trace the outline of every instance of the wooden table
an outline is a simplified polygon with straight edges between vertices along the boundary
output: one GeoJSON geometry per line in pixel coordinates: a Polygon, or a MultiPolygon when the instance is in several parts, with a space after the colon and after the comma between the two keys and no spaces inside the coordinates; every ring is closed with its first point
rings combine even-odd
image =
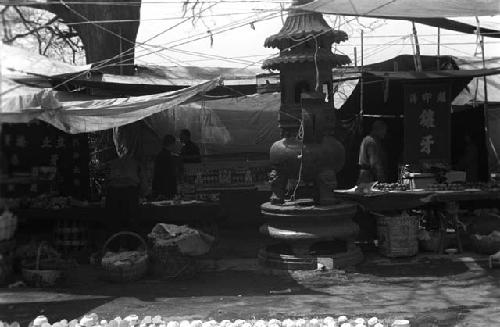
{"type": "Polygon", "coordinates": [[[364,194],[352,191],[336,191],[335,194],[338,198],[350,201],[354,201],[358,203],[367,210],[376,212],[408,210],[435,204],[454,202],[475,201],[482,201],[486,200],[491,201],[500,200],[500,190],[490,190],[486,191],[480,190],[466,190],[462,191],[391,191],[387,192],[383,191],[376,191],[372,193],[364,194]]]}
{"type": "Polygon", "coordinates": [[[401,211],[420,208],[425,209],[426,217],[433,217],[438,226],[440,233],[440,241],[438,252],[443,253],[446,238],[452,238],[456,240],[458,249],[461,253],[462,246],[458,231],[462,226],[458,218],[460,203],[475,201],[489,201],[491,206],[496,207],[500,207],[500,190],[463,190],[461,191],[392,191],[388,192],[382,191],[376,191],[372,193],[364,194],[351,191],[339,191],[335,192],[338,198],[356,202],[365,209],[371,212],[378,212],[401,211]]]}
{"type": "MultiPolygon", "coordinates": [[[[216,202],[192,201],[182,201],[178,202],[168,201],[162,201],[158,202],[146,202],[141,204],[139,208],[139,217],[141,224],[145,231],[160,222],[180,225],[185,224],[215,234],[218,232],[218,221],[220,218],[220,205],[216,202]]],[[[85,207],[71,207],[59,209],[41,209],[36,208],[22,209],[17,209],[13,211],[19,219],[21,225],[37,224],[41,224],[47,221],[55,222],[60,220],[69,219],[87,223],[90,225],[98,225],[106,220],[108,214],[103,206],[99,205],[92,205],[85,207]]]]}

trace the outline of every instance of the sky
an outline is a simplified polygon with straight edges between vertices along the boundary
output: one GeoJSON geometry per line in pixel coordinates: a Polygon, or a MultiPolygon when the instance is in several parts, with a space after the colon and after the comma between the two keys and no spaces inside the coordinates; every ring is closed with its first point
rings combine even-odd
{"type": "MultiPolygon", "coordinates": [[[[141,10],[141,21],[137,41],[146,44],[138,46],[136,50],[136,64],[142,64],[206,66],[215,67],[258,68],[264,59],[277,53],[277,49],[267,49],[263,46],[265,38],[279,31],[286,16],[286,11],[280,10],[291,5],[288,0],[281,4],[276,0],[205,0],[194,10],[202,17],[194,21],[188,18],[193,15],[189,11],[183,19],[183,0],[143,0],[141,10]]],[[[379,20],[366,18],[340,17],[332,15],[323,15],[330,26],[338,26],[348,34],[350,39],[337,47],[338,53],[347,54],[354,63],[354,48],[357,48],[359,65],[361,48],[361,30],[364,30],[364,63],[368,64],[386,60],[400,54],[413,54],[412,37],[412,24],[406,21],[379,20]]],[[[453,31],[441,30],[441,45],[440,50],[442,55],[469,56],[480,55],[476,42],[476,36],[463,34],[453,31]]],[[[422,55],[437,55],[437,28],[417,24],[417,30],[422,55]]],[[[500,56],[500,39],[485,38],[485,57],[500,56]]],[[[480,17],[481,26],[500,29],[500,17],[480,17]]],[[[476,21],[471,17],[471,24],[476,21]]]]}

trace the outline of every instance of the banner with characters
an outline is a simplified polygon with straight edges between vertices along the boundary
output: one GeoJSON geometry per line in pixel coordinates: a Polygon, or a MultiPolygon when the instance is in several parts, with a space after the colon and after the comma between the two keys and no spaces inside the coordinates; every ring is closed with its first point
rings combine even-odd
{"type": "Polygon", "coordinates": [[[451,158],[451,93],[449,84],[407,84],[404,89],[404,158],[406,163],[421,164],[444,163],[449,165],[451,158]]]}

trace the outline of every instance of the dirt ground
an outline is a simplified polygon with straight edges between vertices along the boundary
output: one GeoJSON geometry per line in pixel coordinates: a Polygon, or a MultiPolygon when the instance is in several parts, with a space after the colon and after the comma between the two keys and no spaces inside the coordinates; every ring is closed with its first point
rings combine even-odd
{"type": "Polygon", "coordinates": [[[485,258],[469,253],[453,256],[432,254],[403,259],[390,259],[381,257],[370,249],[365,250],[365,262],[347,271],[278,273],[259,268],[255,259],[259,241],[258,237],[247,238],[239,237],[237,243],[224,243],[219,246],[218,253],[225,252],[224,247],[233,251],[226,258],[216,255],[210,262],[212,270],[203,272],[191,280],[158,280],[148,277],[138,282],[123,284],[108,283],[100,279],[98,268],[88,265],[83,265],[70,275],[68,281],[54,289],[8,288],[0,289],[0,321],[18,321],[24,326],[39,314],[44,314],[52,321],[77,318],[86,313],[94,312],[105,319],[131,314],[146,315],[160,315],[169,319],[235,319],[336,316],[341,315],[368,317],[375,316],[386,319],[403,318],[410,319],[412,326],[495,326],[500,324],[500,269],[488,269],[485,258]]]}

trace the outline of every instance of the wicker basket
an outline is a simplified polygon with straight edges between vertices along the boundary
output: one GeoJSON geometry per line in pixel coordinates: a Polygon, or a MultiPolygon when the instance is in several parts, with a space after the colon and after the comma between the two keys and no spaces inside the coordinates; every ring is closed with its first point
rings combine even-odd
{"type": "Polygon", "coordinates": [[[497,253],[500,249],[500,241],[498,240],[492,240],[489,238],[479,238],[475,235],[472,235],[471,238],[474,245],[475,250],[477,253],[489,255],[497,253]]]}
{"type": "Polygon", "coordinates": [[[17,217],[13,215],[10,211],[5,211],[0,217],[0,241],[10,240],[14,235],[16,231],[17,227],[17,217]]]}
{"type": "Polygon", "coordinates": [[[416,255],[418,252],[418,238],[419,222],[417,217],[411,216],[387,216],[376,214],[377,218],[377,223],[378,243],[380,253],[385,256],[390,257],[407,257],[416,255]]]}
{"type": "Polygon", "coordinates": [[[174,244],[168,245],[153,245],[151,252],[152,272],[156,277],[164,279],[189,279],[195,277],[199,271],[199,265],[197,260],[193,257],[182,254],[178,249],[177,245],[174,244]]]}
{"type": "Polygon", "coordinates": [[[43,250],[46,249],[45,243],[41,243],[38,248],[36,260],[35,264],[32,266],[27,264],[22,270],[22,274],[25,281],[30,285],[37,287],[49,287],[53,286],[64,278],[64,271],[59,265],[57,261],[51,261],[50,258],[43,261],[42,256],[43,250]]]}
{"type": "Polygon", "coordinates": [[[126,231],[122,231],[111,236],[105,243],[102,250],[102,256],[104,256],[110,243],[118,237],[129,236],[139,239],[144,248],[143,252],[138,260],[129,265],[119,266],[108,264],[101,260],[101,265],[103,272],[103,278],[109,281],[118,282],[126,282],[139,280],[145,275],[148,269],[148,262],[147,245],[142,237],[135,233],[126,231]]]}

